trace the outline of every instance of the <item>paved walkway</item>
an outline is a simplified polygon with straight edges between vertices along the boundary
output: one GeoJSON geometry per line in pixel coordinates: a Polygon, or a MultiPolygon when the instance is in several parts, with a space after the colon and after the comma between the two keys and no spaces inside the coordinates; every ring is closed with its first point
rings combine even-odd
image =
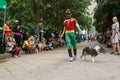
{"type": "MultiPolygon", "coordinates": [[[[69,62],[68,60],[68,56],[67,51],[65,47],[61,48],[51,51],[45,51],[38,54],[24,55],[18,58],[9,58],[0,60],[0,80],[120,80],[120,56],[111,55],[107,53],[105,54],[101,54],[97,56],[96,61],[97,62],[93,63],[92,64],[90,56],[87,57],[87,61],[83,60],[85,59],[80,60],[81,50],[83,47],[89,45],[85,42],[83,42],[78,44],[78,53],[77,60],[73,62],[69,62]]],[[[96,44],[98,43],[94,43],[92,44],[96,44]]]]}

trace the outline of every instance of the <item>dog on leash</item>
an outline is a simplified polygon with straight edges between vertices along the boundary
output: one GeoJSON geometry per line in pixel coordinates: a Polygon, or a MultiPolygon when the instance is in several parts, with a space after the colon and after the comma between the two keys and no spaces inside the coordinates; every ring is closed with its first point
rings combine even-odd
{"type": "Polygon", "coordinates": [[[92,61],[93,62],[95,62],[95,57],[100,53],[105,53],[106,52],[104,48],[103,47],[99,47],[98,45],[96,46],[90,47],[86,47],[82,50],[82,54],[80,58],[82,59],[83,56],[85,56],[85,60],[87,55],[91,55],[92,61]]]}

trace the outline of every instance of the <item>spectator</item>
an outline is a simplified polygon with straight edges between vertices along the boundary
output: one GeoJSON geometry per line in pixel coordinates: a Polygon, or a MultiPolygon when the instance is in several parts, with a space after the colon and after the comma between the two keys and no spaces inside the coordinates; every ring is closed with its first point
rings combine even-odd
{"type": "Polygon", "coordinates": [[[39,32],[38,28],[36,26],[33,28],[34,34],[37,38],[38,35],[38,31],[39,32]]]}
{"type": "Polygon", "coordinates": [[[116,54],[120,55],[120,51],[119,47],[120,49],[119,44],[119,23],[117,19],[117,17],[113,17],[113,21],[112,30],[111,43],[112,41],[113,52],[110,54],[116,54]],[[117,51],[116,52],[116,50],[117,50],[117,51]]]}
{"type": "Polygon", "coordinates": [[[33,42],[32,43],[31,38],[31,37],[27,39],[29,40],[24,41],[23,45],[22,46],[22,50],[26,52],[24,53],[30,53],[28,54],[36,52],[35,51],[35,46],[33,42]]]}
{"type": "Polygon", "coordinates": [[[9,40],[8,39],[11,35],[11,31],[9,25],[9,21],[6,21],[3,27],[5,38],[5,40],[9,40]]]}
{"type": "Polygon", "coordinates": [[[8,46],[8,50],[10,54],[11,52],[12,56],[13,57],[19,57],[20,55],[20,48],[18,47],[16,47],[16,43],[12,38],[8,38],[7,44],[8,46]]]}
{"type": "Polygon", "coordinates": [[[12,31],[14,32],[14,37],[18,47],[19,45],[20,47],[21,35],[19,23],[18,19],[17,21],[16,19],[15,24],[12,31]]]}
{"type": "Polygon", "coordinates": [[[32,44],[30,42],[30,38],[26,39],[28,40],[25,40],[22,46],[22,50],[25,51],[26,55],[27,54],[29,49],[29,45],[32,44]]]}
{"type": "Polygon", "coordinates": [[[30,38],[31,45],[29,45],[30,51],[29,52],[33,54],[34,52],[35,54],[36,47],[34,43],[35,43],[35,39],[32,35],[30,38]]]}
{"type": "Polygon", "coordinates": [[[28,36],[26,31],[22,33],[22,42],[23,42],[28,39],[28,36]]]}
{"type": "Polygon", "coordinates": [[[37,53],[39,50],[38,46],[39,42],[39,38],[37,37],[36,37],[34,42],[36,50],[37,53]]]}
{"type": "Polygon", "coordinates": [[[41,43],[38,44],[39,51],[42,51],[46,49],[47,47],[46,43],[46,39],[44,37],[41,42],[41,43]]]}

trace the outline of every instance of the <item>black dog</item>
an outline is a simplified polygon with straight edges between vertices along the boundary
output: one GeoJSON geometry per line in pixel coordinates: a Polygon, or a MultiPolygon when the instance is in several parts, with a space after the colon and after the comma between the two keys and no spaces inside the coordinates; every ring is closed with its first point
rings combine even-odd
{"type": "Polygon", "coordinates": [[[86,60],[86,55],[91,55],[92,59],[92,62],[95,62],[95,58],[98,54],[99,53],[105,53],[106,51],[102,48],[104,47],[95,46],[93,47],[86,47],[82,50],[82,54],[80,58],[82,58],[84,55],[86,60]]]}

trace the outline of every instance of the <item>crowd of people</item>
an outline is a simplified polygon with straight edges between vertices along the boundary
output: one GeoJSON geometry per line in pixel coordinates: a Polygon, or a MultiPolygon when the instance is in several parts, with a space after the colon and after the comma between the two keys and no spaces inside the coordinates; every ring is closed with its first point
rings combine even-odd
{"type": "MultiPolygon", "coordinates": [[[[83,31],[81,30],[78,23],[76,19],[72,17],[72,14],[69,8],[68,10],[67,8],[66,13],[67,18],[64,22],[64,29],[62,34],[59,34],[56,30],[48,29],[43,31],[42,29],[40,37],[36,36],[37,32],[39,32],[36,27],[33,32],[35,32],[35,36],[30,36],[25,32],[21,32],[21,29],[19,25],[19,21],[17,20],[16,20],[13,28],[11,30],[9,26],[9,21],[6,21],[3,28],[4,30],[5,39],[7,43],[6,45],[8,48],[8,52],[12,54],[13,57],[17,57],[20,56],[20,50],[22,50],[27,54],[31,54],[40,52],[46,50],[52,50],[57,47],[61,47],[61,46],[65,45],[65,41],[68,49],[68,53],[70,58],[69,61],[73,61],[77,55],[77,51],[76,40],[83,40],[83,41],[87,39],[86,38],[85,35],[81,34],[80,34],[76,36],[76,28],[79,32],[83,31]],[[73,56],[72,52],[71,43],[73,47],[73,51],[74,55],[73,56]]],[[[119,31],[119,23],[117,19],[117,17],[113,17],[113,21],[112,30],[108,29],[107,30],[103,35],[99,36],[91,35],[93,34],[88,35],[88,40],[92,41],[97,39],[99,43],[105,43],[107,47],[111,48],[113,49],[111,53],[111,54],[115,54],[120,55],[120,51],[119,42],[120,38],[119,31]]]]}
{"type": "Polygon", "coordinates": [[[9,24],[9,20],[8,22],[7,20],[3,27],[4,31],[5,38],[6,44],[6,51],[12,54],[13,57],[18,57],[20,56],[20,52],[21,50],[25,52],[25,54],[32,54],[42,52],[40,51],[52,50],[58,47],[60,47],[64,45],[65,45],[65,40],[62,38],[60,38],[59,33],[57,31],[49,29],[45,30],[44,31],[43,35],[44,35],[42,38],[35,35],[26,34],[28,33],[26,32],[22,32],[22,31],[19,25],[19,21],[17,20],[16,20],[13,28],[10,28],[9,24]]]}

